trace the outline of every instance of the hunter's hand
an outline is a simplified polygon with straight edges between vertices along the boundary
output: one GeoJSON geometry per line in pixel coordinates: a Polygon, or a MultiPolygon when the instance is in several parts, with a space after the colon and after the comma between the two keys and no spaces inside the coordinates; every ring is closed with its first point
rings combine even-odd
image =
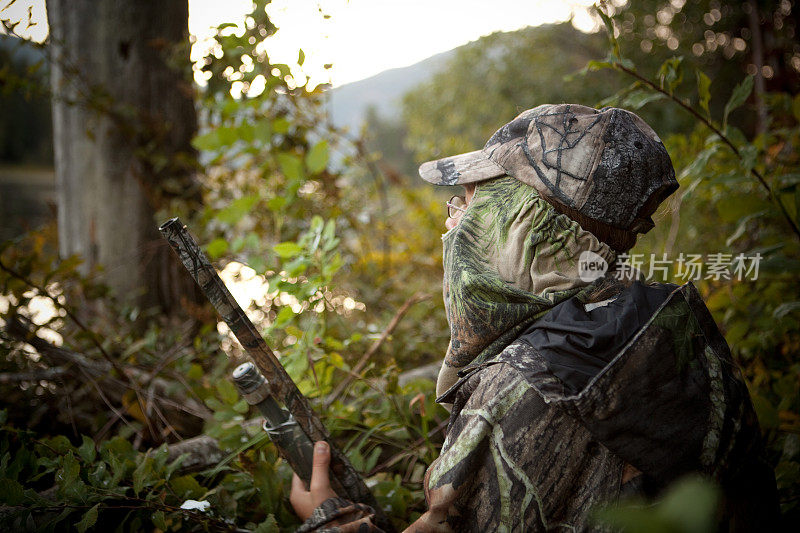
{"type": "Polygon", "coordinates": [[[308,519],[314,509],[326,500],[337,495],[331,488],[329,477],[330,449],[327,443],[319,440],[314,447],[312,474],[310,484],[310,490],[305,490],[304,483],[296,473],[293,477],[290,498],[290,502],[300,519],[304,521],[308,519]]]}

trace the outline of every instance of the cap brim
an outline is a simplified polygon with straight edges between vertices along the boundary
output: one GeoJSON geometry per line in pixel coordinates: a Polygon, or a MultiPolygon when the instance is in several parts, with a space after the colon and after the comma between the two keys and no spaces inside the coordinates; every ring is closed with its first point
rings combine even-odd
{"type": "Polygon", "coordinates": [[[419,174],[422,179],[436,185],[458,185],[486,180],[506,175],[506,170],[502,167],[488,158],[485,152],[480,150],[448,157],[424,163],[419,167],[419,174]]]}

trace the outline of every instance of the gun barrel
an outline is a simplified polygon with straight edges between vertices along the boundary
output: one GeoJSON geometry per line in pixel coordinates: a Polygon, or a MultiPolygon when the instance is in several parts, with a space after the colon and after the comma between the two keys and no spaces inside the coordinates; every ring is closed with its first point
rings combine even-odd
{"type": "Polygon", "coordinates": [[[257,408],[265,418],[264,428],[272,441],[292,468],[309,488],[312,471],[313,451],[313,443],[302,431],[297,423],[289,413],[280,407],[270,393],[268,381],[262,376],[251,362],[247,362],[240,365],[235,369],[232,376],[235,384],[246,401],[257,408]]]}

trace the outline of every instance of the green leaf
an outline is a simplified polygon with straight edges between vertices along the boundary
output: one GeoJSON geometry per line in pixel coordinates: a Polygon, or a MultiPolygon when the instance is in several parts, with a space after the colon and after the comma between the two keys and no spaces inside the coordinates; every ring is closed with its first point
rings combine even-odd
{"type": "Polygon", "coordinates": [[[585,70],[590,72],[599,70],[613,68],[614,64],[608,61],[590,60],[586,65],[585,70]]]}
{"type": "Polygon", "coordinates": [[[99,462],[93,471],[89,473],[87,477],[90,484],[94,487],[111,488],[107,486],[110,476],[107,470],[107,464],[104,462],[99,462]]]}
{"type": "Polygon", "coordinates": [[[322,270],[324,275],[329,278],[332,278],[335,273],[341,268],[343,263],[341,257],[341,255],[337,252],[331,259],[324,264],[322,270]]]}
{"type": "Polygon", "coordinates": [[[260,240],[259,234],[253,231],[253,232],[248,233],[246,237],[245,236],[244,246],[251,249],[255,249],[258,248],[260,240]]]}
{"type": "Polygon", "coordinates": [[[223,379],[218,382],[216,387],[222,401],[229,405],[233,405],[239,400],[239,396],[238,392],[236,388],[228,379],[223,379]]]}
{"type": "Polygon", "coordinates": [[[326,223],[325,228],[322,235],[323,247],[324,251],[330,251],[338,244],[338,240],[335,235],[335,220],[331,219],[326,223]]]}
{"type": "Polygon", "coordinates": [[[4,504],[13,506],[23,502],[24,498],[24,487],[18,482],[15,480],[6,478],[4,479],[0,479],[0,501],[4,504]]]}
{"type": "Polygon", "coordinates": [[[186,499],[200,499],[206,492],[196,479],[190,475],[185,475],[172,479],[170,482],[170,486],[179,498],[186,499]]]}
{"type": "Polygon", "coordinates": [[[272,121],[265,119],[261,119],[256,121],[253,125],[253,131],[255,138],[265,142],[266,143],[270,142],[272,134],[272,121]]]}
{"type": "Polygon", "coordinates": [[[645,90],[636,90],[625,97],[622,101],[622,107],[632,110],[637,110],[650,103],[667,97],[663,93],[645,90]]]}
{"type": "Polygon", "coordinates": [[[288,259],[294,257],[302,252],[303,248],[298,244],[294,242],[284,242],[273,246],[273,250],[283,259],[288,259]]]}
{"type": "Polygon", "coordinates": [[[214,411],[224,410],[225,405],[216,398],[212,397],[209,397],[204,400],[204,402],[207,406],[214,411]]]}
{"type": "Polygon", "coordinates": [[[286,198],[281,196],[276,196],[267,201],[267,206],[269,210],[275,212],[279,212],[287,203],[286,198]]]}
{"type": "Polygon", "coordinates": [[[168,465],[167,465],[164,478],[167,480],[169,480],[174,472],[176,471],[189,456],[189,453],[183,453],[168,465]]]}
{"type": "Polygon", "coordinates": [[[206,251],[211,259],[213,260],[218,258],[225,253],[228,249],[228,243],[226,239],[220,238],[216,238],[206,245],[206,251]]]}
{"type": "Polygon", "coordinates": [[[300,256],[295,259],[284,265],[287,275],[287,277],[294,277],[298,276],[302,274],[308,270],[310,263],[306,258],[300,256]]]}
{"type": "Polygon", "coordinates": [[[705,111],[707,116],[710,116],[709,105],[711,95],[710,90],[711,80],[707,75],[698,69],[696,71],[699,102],[700,107],[705,111]]]}
{"type": "Polygon", "coordinates": [[[763,210],[747,215],[741,219],[734,233],[729,236],[726,241],[726,246],[730,247],[731,245],[745,233],[748,224],[750,220],[763,216],[768,211],[763,210]]]}
{"type": "Polygon", "coordinates": [[[302,66],[305,60],[305,54],[303,50],[301,49],[300,49],[298,54],[298,58],[297,62],[299,66],[302,66]]]}
{"type": "Polygon", "coordinates": [[[280,529],[275,518],[273,514],[269,514],[266,520],[260,523],[253,531],[253,533],[279,533],[280,529]]]}
{"type": "Polygon", "coordinates": [[[98,517],[98,510],[100,503],[96,504],[83,515],[83,517],[76,525],[77,530],[81,533],[85,533],[85,531],[95,525],[98,517]]]}
{"type": "Polygon", "coordinates": [[[82,445],[78,448],[78,452],[81,458],[87,463],[91,463],[95,460],[96,454],[95,444],[93,440],[83,434],[82,439],[82,445]]]}
{"type": "Polygon", "coordinates": [[[715,485],[699,477],[689,477],[672,484],[662,500],[653,505],[649,505],[637,500],[616,504],[593,512],[593,519],[600,524],[625,532],[670,533],[674,532],[695,533],[714,531],[715,516],[720,492],[715,485]]]}
{"type": "Polygon", "coordinates": [[[281,153],[277,155],[278,163],[281,171],[289,181],[299,181],[303,176],[302,160],[297,156],[290,153],[281,153]]]}
{"type": "Polygon", "coordinates": [[[153,471],[153,462],[149,457],[145,457],[134,471],[132,476],[134,493],[138,496],[144,487],[148,482],[148,477],[153,471]]]}
{"type": "Polygon", "coordinates": [[[320,172],[325,169],[328,163],[329,155],[328,142],[324,140],[315,145],[306,155],[306,166],[311,174],[315,174],[320,172]]]}
{"type": "Polygon", "coordinates": [[[249,410],[249,405],[246,400],[242,399],[233,405],[233,409],[236,413],[243,414],[247,413],[249,410]]]}
{"type": "Polygon", "coordinates": [[[294,311],[288,306],[283,306],[277,315],[275,321],[274,326],[279,328],[282,327],[292,319],[295,315],[294,311]]]}
{"type": "Polygon", "coordinates": [[[380,456],[382,449],[380,446],[376,446],[369,455],[366,459],[364,467],[364,471],[367,472],[371,471],[376,465],[380,456]]]}
{"type": "Polygon", "coordinates": [[[234,254],[241,252],[244,247],[244,237],[240,236],[235,238],[231,244],[231,252],[236,253],[234,254]]]}
{"type": "Polygon", "coordinates": [[[120,459],[127,459],[131,461],[135,460],[137,453],[133,448],[131,442],[121,436],[116,436],[111,439],[103,442],[100,448],[101,455],[108,461],[112,457],[116,457],[120,459]]]}
{"type": "Polygon", "coordinates": [[[661,65],[657,74],[660,80],[661,88],[667,90],[670,95],[673,95],[675,89],[679,86],[683,79],[683,70],[682,68],[683,56],[675,56],[665,61],[661,65]]]}
{"type": "Polygon", "coordinates": [[[612,48],[612,55],[617,61],[621,61],[621,55],[619,43],[615,35],[614,25],[612,20],[605,11],[604,6],[595,5],[594,9],[598,14],[602,20],[605,26],[608,38],[612,48]]]}
{"type": "Polygon", "coordinates": [[[79,463],[72,453],[70,452],[62,458],[61,464],[62,466],[60,471],[56,475],[56,481],[61,487],[63,490],[78,480],[80,469],[79,463]]]}
{"type": "Polygon", "coordinates": [[[274,69],[275,69],[279,70],[281,78],[288,75],[291,75],[291,70],[289,66],[285,64],[278,63],[274,63],[270,66],[274,69]]]}
{"type": "Polygon", "coordinates": [[[220,146],[219,138],[216,130],[215,130],[205,134],[196,136],[191,142],[193,147],[200,151],[212,151],[217,150],[220,146]]]}
{"type": "Polygon", "coordinates": [[[64,525],[60,528],[56,528],[57,525],[67,519],[69,515],[76,511],[75,509],[67,507],[62,510],[58,515],[47,521],[41,529],[44,531],[49,531],[49,532],[67,529],[64,525]]]}
{"type": "Polygon", "coordinates": [[[193,146],[199,150],[216,151],[229,146],[238,140],[238,131],[232,127],[221,126],[203,135],[194,138],[192,142],[193,146]]]}
{"type": "Polygon", "coordinates": [[[168,527],[166,523],[164,511],[156,511],[151,517],[151,521],[156,527],[162,531],[167,531],[168,527]]]}
{"type": "Polygon", "coordinates": [[[717,487],[707,480],[698,477],[685,479],[673,484],[667,494],[659,504],[658,512],[671,523],[679,526],[679,530],[688,533],[702,533],[714,530],[717,505],[719,494],[717,487]]]}
{"type": "Polygon", "coordinates": [[[313,215],[310,226],[310,233],[317,233],[321,231],[323,227],[324,223],[324,219],[318,215],[313,215]]]}
{"type": "Polygon", "coordinates": [[[259,195],[249,195],[235,200],[228,206],[218,212],[216,218],[221,222],[232,225],[235,224],[250,212],[260,199],[259,195]]]}
{"type": "Polygon", "coordinates": [[[58,435],[44,441],[48,447],[52,449],[57,453],[61,455],[67,454],[68,452],[76,450],[67,437],[63,435],[58,435]]]}
{"type": "Polygon", "coordinates": [[[263,256],[255,254],[250,254],[247,258],[246,264],[251,268],[256,271],[256,273],[262,274],[266,269],[266,261],[263,256]]]}
{"type": "Polygon", "coordinates": [[[204,376],[204,372],[202,366],[196,363],[192,363],[189,368],[187,372],[186,377],[192,380],[200,380],[204,376]]]}
{"type": "Polygon", "coordinates": [[[687,166],[680,172],[679,179],[682,181],[688,178],[694,177],[698,177],[705,179],[706,176],[705,169],[711,157],[715,155],[721,148],[721,143],[714,143],[695,156],[691,164],[687,166]]]}
{"type": "Polygon", "coordinates": [[[280,134],[284,134],[288,132],[291,124],[286,118],[281,117],[274,120],[271,125],[274,132],[280,134]]]}
{"type": "Polygon", "coordinates": [[[746,145],[741,147],[739,151],[742,162],[742,167],[748,172],[754,168],[756,164],[758,156],[758,151],[757,147],[751,144],[746,145]]]}
{"type": "Polygon", "coordinates": [[[728,102],[725,104],[723,119],[723,129],[727,126],[728,117],[731,112],[741,106],[747,99],[753,90],[754,76],[749,74],[742,82],[735,87],[728,102]]]}

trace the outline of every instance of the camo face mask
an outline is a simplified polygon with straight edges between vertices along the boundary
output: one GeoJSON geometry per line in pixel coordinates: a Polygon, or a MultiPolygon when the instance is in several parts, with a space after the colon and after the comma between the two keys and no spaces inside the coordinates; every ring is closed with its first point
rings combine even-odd
{"type": "Polygon", "coordinates": [[[559,213],[531,187],[513,178],[506,176],[480,183],[468,208],[462,215],[458,225],[442,236],[444,272],[443,296],[451,334],[451,340],[438,378],[437,395],[441,395],[457,381],[459,370],[469,365],[483,362],[498,354],[511,343],[533,322],[558,303],[581,292],[590,290],[592,282],[579,279],[578,259],[582,251],[591,250],[610,264],[616,259],[613,250],[566,216],[559,213]]]}

